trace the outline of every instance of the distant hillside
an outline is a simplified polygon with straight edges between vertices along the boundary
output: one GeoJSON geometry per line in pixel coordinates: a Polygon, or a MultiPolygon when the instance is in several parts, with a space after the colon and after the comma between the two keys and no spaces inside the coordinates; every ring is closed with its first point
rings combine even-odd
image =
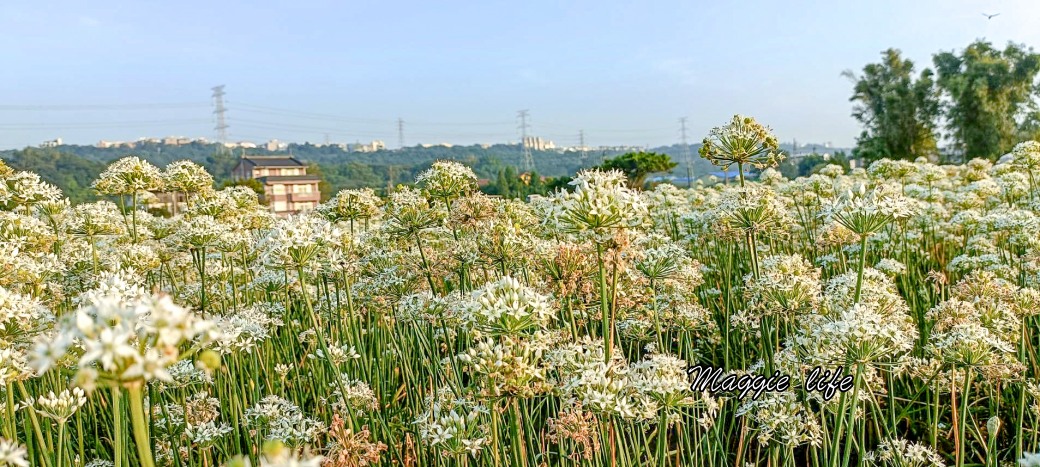
{"type": "MultiPolygon", "coordinates": [[[[523,167],[523,154],[519,145],[409,147],[401,149],[363,153],[346,151],[336,146],[319,146],[311,144],[292,144],[284,151],[271,152],[264,149],[227,149],[217,144],[167,145],[146,143],[134,148],[99,148],[94,146],[64,145],[52,148],[28,148],[21,150],[0,151],[0,158],[15,169],[32,171],[63,189],[73,201],[83,201],[95,198],[88,187],[106,165],[122,157],[135,155],[161,167],[177,160],[187,159],[197,162],[213,174],[218,184],[230,178],[230,173],[241,154],[262,155],[289,153],[300,159],[314,164],[311,170],[322,175],[327,183],[325,190],[334,193],[343,189],[366,187],[383,189],[391,185],[413,182],[415,176],[437,160],[455,160],[470,165],[481,179],[495,180],[501,170],[511,167],[519,169],[523,167]]],[[[588,150],[583,161],[580,152],[533,151],[532,156],[537,174],[549,177],[571,176],[581,169],[599,165],[603,160],[625,152],[620,150],[588,150]]],[[[697,155],[699,144],[692,144],[688,151],[692,177],[696,179],[720,170],[697,155]]],[[[649,149],[655,152],[669,154],[678,165],[670,175],[684,179],[687,174],[687,164],[680,144],[649,149]]]]}

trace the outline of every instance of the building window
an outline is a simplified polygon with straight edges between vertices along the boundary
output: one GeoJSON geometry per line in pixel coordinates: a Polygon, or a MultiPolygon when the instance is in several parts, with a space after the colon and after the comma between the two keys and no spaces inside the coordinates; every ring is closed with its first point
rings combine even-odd
{"type": "Polygon", "coordinates": [[[305,210],[310,209],[314,206],[312,202],[297,202],[299,203],[295,203],[295,209],[298,210],[305,210]]]}
{"type": "Polygon", "coordinates": [[[308,194],[312,193],[312,185],[304,184],[299,185],[294,185],[293,189],[293,193],[298,194],[308,194]]]}
{"type": "Polygon", "coordinates": [[[274,185],[273,186],[273,194],[276,195],[282,195],[286,194],[285,187],[285,185],[281,184],[276,184],[274,185]]]}
{"type": "Polygon", "coordinates": [[[274,211],[279,212],[283,212],[288,210],[287,207],[287,203],[284,201],[276,201],[273,203],[274,211]]]}

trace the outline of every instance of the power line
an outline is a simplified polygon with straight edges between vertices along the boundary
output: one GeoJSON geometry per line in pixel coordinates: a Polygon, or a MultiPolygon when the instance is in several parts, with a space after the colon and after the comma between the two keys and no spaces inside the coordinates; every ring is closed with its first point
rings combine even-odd
{"type": "Polygon", "coordinates": [[[236,109],[257,113],[279,114],[303,118],[334,121],[339,121],[353,123],[389,123],[391,120],[343,116],[337,115],[288,109],[245,103],[234,101],[236,109]]]}
{"type": "Polygon", "coordinates": [[[209,106],[209,103],[145,103],[141,104],[58,104],[54,105],[38,104],[20,104],[0,105],[0,111],[74,111],[97,110],[149,110],[164,109],[197,108],[209,106]]]}
{"type": "Polygon", "coordinates": [[[342,127],[328,126],[317,126],[275,122],[253,120],[236,118],[232,121],[238,126],[268,127],[273,129],[303,131],[318,133],[328,133],[334,135],[345,135],[358,136],[362,137],[374,134],[381,134],[388,135],[392,134],[390,129],[386,129],[374,130],[364,129],[353,131],[345,131],[342,127]]]}
{"type": "Polygon", "coordinates": [[[410,121],[409,123],[414,125],[429,126],[506,126],[514,124],[515,122],[506,121],[486,122],[438,122],[410,121]]]}
{"type": "Polygon", "coordinates": [[[227,143],[227,132],[228,126],[226,120],[226,109],[224,103],[224,98],[225,94],[224,90],[225,86],[223,85],[212,87],[214,104],[214,113],[217,117],[217,123],[214,128],[217,132],[221,143],[227,143]]]}
{"type": "Polygon", "coordinates": [[[143,121],[139,120],[129,121],[97,122],[74,122],[52,123],[0,123],[0,130],[37,130],[60,129],[98,129],[128,127],[137,127],[153,125],[170,125],[208,123],[212,121],[208,119],[179,119],[177,120],[157,120],[143,121]]]}

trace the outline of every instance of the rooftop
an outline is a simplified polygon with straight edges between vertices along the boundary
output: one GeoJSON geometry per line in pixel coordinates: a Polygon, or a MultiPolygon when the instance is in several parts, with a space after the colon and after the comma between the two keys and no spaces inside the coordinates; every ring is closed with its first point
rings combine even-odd
{"type": "Polygon", "coordinates": [[[247,163],[254,166],[267,167],[306,167],[304,163],[292,156],[242,156],[241,163],[247,163]]]}
{"type": "Polygon", "coordinates": [[[260,177],[256,179],[264,183],[275,182],[283,182],[306,181],[320,181],[320,177],[313,175],[298,175],[294,176],[270,176],[260,177]]]}

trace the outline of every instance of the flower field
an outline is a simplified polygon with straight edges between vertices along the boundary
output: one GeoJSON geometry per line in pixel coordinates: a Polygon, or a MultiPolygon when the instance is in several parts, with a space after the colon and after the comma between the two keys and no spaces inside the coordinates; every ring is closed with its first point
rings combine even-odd
{"type": "Polygon", "coordinates": [[[0,465],[78,466],[365,465],[434,466],[839,466],[1038,465],[1040,340],[1040,143],[1024,142],[997,163],[976,159],[962,165],[882,160],[847,173],[834,164],[809,177],[788,181],[772,168],[779,160],[775,138],[752,120],[739,118],[711,132],[700,153],[722,167],[758,168],[756,176],[686,190],[665,183],[644,191],[628,186],[621,172],[579,172],[569,190],[520,202],[480,194],[473,172],[457,162],[437,162],[414,182],[381,198],[370,190],[347,190],[299,217],[275,218],[249,188],[217,189],[204,169],[186,160],[160,169],[132,156],[113,163],[93,185],[108,201],[74,205],[35,174],[0,168],[0,465]],[[688,365],[710,365],[741,373],[790,375],[790,387],[748,396],[692,390],[688,365]],[[143,210],[149,190],[187,194],[187,208],[167,219],[143,210]],[[852,386],[831,395],[805,388],[813,369],[841,370],[852,386]]]}

